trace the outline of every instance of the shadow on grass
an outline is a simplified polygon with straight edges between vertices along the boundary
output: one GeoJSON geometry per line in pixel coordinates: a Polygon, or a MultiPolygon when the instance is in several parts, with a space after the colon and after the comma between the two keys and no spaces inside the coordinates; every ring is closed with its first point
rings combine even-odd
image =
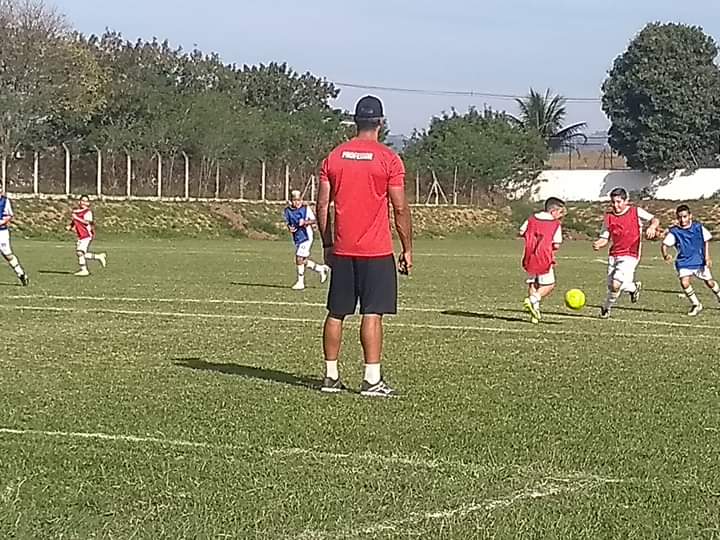
{"type": "MultiPolygon", "coordinates": [[[[514,317],[498,315],[497,314],[473,312],[457,310],[445,310],[441,312],[442,315],[458,317],[471,318],[487,320],[497,320],[507,322],[520,322],[527,323],[529,322],[527,317],[514,317]]],[[[545,324],[559,325],[561,323],[554,321],[547,321],[543,323],[545,324]]],[[[513,310],[501,310],[499,311],[507,311],[523,313],[524,315],[525,312],[513,310]]]]}
{"type": "Polygon", "coordinates": [[[656,289],[643,287],[641,292],[651,292],[656,293],[667,294],[678,295],[683,293],[680,289],[675,290],[661,289],[656,289]]]}
{"type": "Polygon", "coordinates": [[[207,362],[199,358],[177,358],[172,360],[175,366],[202,371],[208,371],[247,378],[276,382],[292,386],[314,389],[320,389],[322,382],[320,379],[311,377],[293,374],[275,370],[242,365],[231,363],[227,364],[207,362]]]}
{"type": "Polygon", "coordinates": [[[36,273],[40,274],[57,275],[72,275],[75,273],[71,271],[46,270],[40,270],[36,273]]]}
{"type": "Polygon", "coordinates": [[[249,287],[267,288],[280,289],[286,290],[290,288],[289,286],[280,285],[272,284],[259,283],[237,282],[231,282],[230,284],[234,286],[249,287]]]}

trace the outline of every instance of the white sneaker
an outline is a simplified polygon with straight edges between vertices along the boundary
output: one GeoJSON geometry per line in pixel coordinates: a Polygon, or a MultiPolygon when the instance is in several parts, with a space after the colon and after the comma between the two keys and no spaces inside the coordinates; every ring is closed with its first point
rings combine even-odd
{"type": "Polygon", "coordinates": [[[299,282],[299,281],[292,286],[292,290],[304,290],[305,288],[305,286],[303,282],[299,282]]]}
{"type": "Polygon", "coordinates": [[[107,264],[107,257],[105,253],[102,253],[97,255],[97,259],[100,263],[103,268],[105,268],[107,264]]]}
{"type": "Polygon", "coordinates": [[[320,279],[321,283],[325,283],[327,280],[329,271],[329,267],[325,266],[322,266],[320,270],[320,279]]]}
{"type": "Polygon", "coordinates": [[[80,277],[85,277],[90,275],[89,271],[86,269],[82,269],[77,272],[73,275],[80,277]]]}
{"type": "Polygon", "coordinates": [[[700,304],[696,305],[693,305],[690,309],[688,313],[689,316],[693,317],[697,316],[702,312],[703,308],[704,307],[700,304]]]}

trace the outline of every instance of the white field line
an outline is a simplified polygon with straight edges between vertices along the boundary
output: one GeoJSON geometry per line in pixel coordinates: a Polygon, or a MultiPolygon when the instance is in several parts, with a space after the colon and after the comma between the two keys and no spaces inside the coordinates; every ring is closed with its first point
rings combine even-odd
{"type": "MultiPolygon", "coordinates": [[[[169,447],[179,447],[210,450],[215,451],[234,451],[253,452],[253,448],[249,446],[203,442],[142,436],[85,432],[49,431],[43,430],[4,428],[0,429],[0,435],[5,435],[23,437],[33,437],[104,441],[118,443],[126,443],[138,445],[153,445],[169,447]]],[[[394,465],[400,465],[428,469],[433,469],[445,466],[469,467],[479,469],[483,466],[443,460],[425,459],[418,457],[393,454],[389,455],[383,455],[370,452],[355,452],[341,453],[310,449],[288,447],[290,448],[266,448],[261,451],[270,456],[285,456],[289,457],[304,456],[319,459],[352,460],[379,462],[394,465]]]]}
{"type": "MultiPolygon", "coordinates": [[[[49,312],[61,313],[110,314],[146,317],[204,319],[265,321],[303,323],[315,325],[320,325],[322,321],[318,319],[255,315],[198,313],[130,310],[97,308],[83,308],[36,306],[24,306],[0,304],[0,308],[22,311],[49,312]]],[[[532,335],[528,328],[511,328],[479,326],[447,325],[389,322],[385,328],[402,328],[456,331],[521,334],[537,337],[537,335],[563,335],[600,337],[649,338],[666,338],[668,334],[652,333],[595,332],[589,331],[563,330],[544,329],[536,335],[532,335]]],[[[715,340],[720,339],[720,334],[692,334],[693,338],[711,339],[715,340]]],[[[700,328],[693,325],[676,323],[663,323],[669,326],[700,328]]],[[[648,324],[659,325],[664,324],[659,322],[651,322],[648,324]]],[[[718,327],[705,326],[701,328],[717,329],[718,327]]],[[[618,321],[626,324],[632,321],[618,321]]]]}
{"type": "MultiPolygon", "coordinates": [[[[134,297],[78,296],[53,295],[9,295],[2,298],[6,300],[20,300],[43,299],[63,301],[76,301],[103,302],[184,304],[233,305],[284,306],[295,307],[300,306],[325,308],[325,303],[277,301],[273,300],[200,299],[194,298],[156,298],[134,297]]],[[[130,314],[139,315],[144,313],[162,316],[196,316],[200,318],[232,318],[283,321],[294,322],[318,322],[320,319],[303,319],[235,314],[219,315],[215,314],[163,312],[112,310],[101,308],[80,308],[92,311],[112,313],[123,311],[119,314],[130,314]]],[[[697,329],[720,330],[720,326],[652,320],[627,320],[611,319],[602,323],[620,323],[624,325],[662,326],[697,329]]],[[[441,314],[448,309],[440,308],[405,306],[400,305],[398,310],[400,313],[405,312],[434,313],[441,314]]],[[[583,322],[598,322],[596,318],[559,314],[551,314],[549,318],[563,318],[583,322]]],[[[430,328],[440,326],[444,329],[464,328],[474,329],[482,327],[460,327],[444,325],[433,325],[426,326],[413,324],[409,327],[417,326],[430,328]]],[[[451,311],[473,310],[473,307],[458,307],[451,311]]],[[[20,309],[27,306],[1,305],[9,308],[20,309]]],[[[407,323],[391,323],[392,326],[407,326],[407,323]]],[[[28,310],[43,311],[38,307],[27,307],[28,310]]],[[[57,309],[48,307],[49,312],[57,309]]],[[[515,305],[505,304],[502,307],[515,305]]]]}
{"type": "Polygon", "coordinates": [[[548,478],[531,487],[514,492],[504,497],[465,504],[454,508],[423,513],[417,513],[411,514],[404,518],[389,520],[363,527],[331,532],[308,530],[299,535],[298,540],[323,540],[372,537],[385,532],[405,532],[423,523],[439,520],[456,519],[462,519],[472,514],[481,513],[490,513],[498,509],[507,508],[527,501],[541,499],[563,494],[572,493],[590,489],[609,483],[617,483],[619,480],[607,479],[594,476],[575,476],[562,479],[548,478]]]}

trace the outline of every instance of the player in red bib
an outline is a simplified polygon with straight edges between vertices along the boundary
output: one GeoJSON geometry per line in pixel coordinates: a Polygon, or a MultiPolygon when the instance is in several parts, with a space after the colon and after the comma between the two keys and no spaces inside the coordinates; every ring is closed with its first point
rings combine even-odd
{"type": "Polygon", "coordinates": [[[593,243],[593,249],[597,251],[611,243],[608,262],[608,293],[600,314],[601,318],[609,318],[611,310],[623,291],[629,293],[632,302],[636,303],[639,299],[642,283],[635,281],[635,271],[639,263],[641,253],[642,227],[644,223],[649,223],[646,232],[647,239],[651,240],[656,237],[659,224],[658,219],[648,212],[630,204],[628,193],[624,188],[619,187],[612,190],[610,194],[611,207],[605,216],[603,228],[599,238],[593,243]]]}
{"type": "Polygon", "coordinates": [[[82,196],[79,205],[72,213],[72,220],[67,230],[75,230],[78,239],[76,249],[80,270],[74,274],[77,276],[84,277],[90,275],[87,266],[87,260],[97,260],[104,268],[106,265],[106,253],[96,254],[89,252],[90,245],[95,236],[95,229],[93,213],[90,207],[90,202],[88,196],[82,196]]]}
{"type": "Polygon", "coordinates": [[[532,324],[538,324],[541,319],[541,311],[540,307],[542,299],[551,294],[555,287],[555,253],[559,248],[562,241],[561,221],[566,212],[565,202],[560,199],[552,197],[546,200],[543,212],[536,213],[523,223],[519,232],[525,243],[522,265],[527,274],[528,296],[524,302],[525,309],[530,315],[532,324]]]}

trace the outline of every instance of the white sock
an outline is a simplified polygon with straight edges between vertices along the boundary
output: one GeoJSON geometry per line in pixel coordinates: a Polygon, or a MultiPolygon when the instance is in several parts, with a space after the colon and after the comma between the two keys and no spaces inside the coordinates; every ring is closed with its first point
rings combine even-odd
{"type": "Polygon", "coordinates": [[[636,292],[637,290],[637,286],[635,282],[631,282],[627,283],[623,283],[621,287],[621,292],[627,292],[631,294],[636,292]]]}
{"type": "Polygon", "coordinates": [[[297,265],[297,268],[298,282],[304,282],[305,264],[301,264],[303,265],[297,265]]]}
{"type": "Polygon", "coordinates": [[[20,276],[24,275],[24,271],[19,262],[16,256],[15,257],[14,254],[8,262],[11,267],[15,272],[18,276],[20,276]]]}
{"type": "Polygon", "coordinates": [[[381,363],[374,363],[372,364],[365,364],[365,369],[364,380],[370,384],[370,385],[374,385],[380,382],[381,378],[381,363]]]}
{"type": "Polygon", "coordinates": [[[609,290],[607,296],[604,306],[605,310],[610,310],[616,303],[619,297],[620,293],[619,291],[615,292],[611,290],[609,290]]]}
{"type": "Polygon", "coordinates": [[[716,282],[714,287],[711,288],[712,292],[715,294],[719,301],[720,299],[720,284],[719,284],[716,282]]]}
{"type": "Polygon", "coordinates": [[[88,260],[96,260],[97,258],[98,257],[94,254],[89,252],[85,254],[85,259],[88,260]]]}
{"type": "Polygon", "coordinates": [[[316,264],[315,262],[309,259],[307,259],[306,263],[306,267],[310,270],[315,270],[317,265],[316,264]]]}
{"type": "Polygon", "coordinates": [[[308,259],[306,263],[308,269],[313,270],[318,273],[321,273],[325,271],[325,266],[314,262],[314,261],[308,259]]]}
{"type": "Polygon", "coordinates": [[[329,378],[336,381],[339,377],[338,364],[337,360],[331,361],[326,359],[326,370],[325,374],[327,378],[329,378]]]}
{"type": "Polygon", "coordinates": [[[541,298],[539,295],[535,294],[531,294],[529,297],[530,300],[533,305],[539,308],[541,302],[541,298]]]}
{"type": "Polygon", "coordinates": [[[688,286],[690,287],[683,289],[684,292],[686,296],[693,306],[697,306],[701,304],[692,286],[688,286]]]}
{"type": "Polygon", "coordinates": [[[81,269],[86,269],[86,259],[85,255],[79,255],[78,258],[79,265],[81,269]]]}

